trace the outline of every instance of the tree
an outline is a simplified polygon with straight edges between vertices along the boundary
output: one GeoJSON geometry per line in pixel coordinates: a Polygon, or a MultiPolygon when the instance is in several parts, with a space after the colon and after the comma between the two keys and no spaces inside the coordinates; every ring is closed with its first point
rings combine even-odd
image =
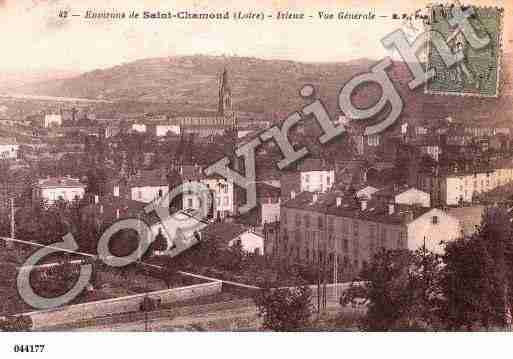
{"type": "Polygon", "coordinates": [[[266,289],[262,290],[254,299],[258,311],[258,315],[263,318],[263,328],[275,331],[297,331],[303,329],[308,325],[312,310],[312,292],[310,288],[306,286],[289,288],[266,289]]]}
{"type": "Polygon", "coordinates": [[[476,326],[481,326],[485,328],[503,328],[508,325],[509,313],[511,309],[513,277],[513,245],[511,237],[510,215],[504,207],[493,207],[487,209],[483,215],[482,223],[475,235],[470,238],[464,238],[447,244],[445,253],[443,258],[445,265],[441,274],[441,281],[444,300],[443,316],[447,329],[458,329],[465,328],[469,330],[476,326]]]}
{"type": "Polygon", "coordinates": [[[437,312],[439,297],[439,292],[437,280],[441,262],[437,256],[423,248],[414,252],[406,250],[383,250],[377,253],[367,267],[362,272],[363,285],[356,285],[342,295],[341,304],[359,304],[363,302],[367,304],[367,311],[361,325],[364,329],[373,331],[433,329],[438,326],[437,312]]]}
{"type": "Polygon", "coordinates": [[[246,259],[246,254],[242,246],[239,242],[235,242],[233,245],[226,249],[220,251],[221,253],[219,260],[221,267],[229,271],[239,271],[243,268],[245,257],[246,259]]]}

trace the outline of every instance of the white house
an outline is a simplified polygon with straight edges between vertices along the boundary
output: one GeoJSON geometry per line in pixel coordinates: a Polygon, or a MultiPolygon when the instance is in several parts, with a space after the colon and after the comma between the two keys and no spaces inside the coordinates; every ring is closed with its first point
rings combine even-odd
{"type": "Polygon", "coordinates": [[[478,194],[490,191],[498,187],[513,182],[513,163],[510,159],[499,164],[496,169],[482,172],[469,172],[459,171],[446,175],[441,184],[441,190],[442,200],[448,205],[458,205],[461,201],[466,202],[472,202],[474,196],[478,194]]]}
{"type": "Polygon", "coordinates": [[[207,238],[222,242],[227,248],[237,244],[241,245],[243,251],[259,255],[264,255],[264,237],[260,235],[248,228],[242,225],[233,223],[222,222],[220,223],[214,223],[207,226],[202,233],[202,238],[207,238]]]}
{"type": "Polygon", "coordinates": [[[46,128],[57,126],[61,126],[62,124],[62,116],[59,114],[45,114],[43,125],[45,129],[46,128]]]}
{"type": "Polygon", "coordinates": [[[113,195],[117,197],[122,196],[132,200],[147,203],[158,201],[164,201],[162,205],[169,205],[169,198],[167,195],[169,191],[169,186],[165,172],[160,170],[143,170],[130,177],[125,181],[122,179],[113,184],[113,195]]]}
{"type": "Polygon", "coordinates": [[[300,173],[300,192],[306,191],[307,192],[326,192],[334,185],[335,177],[335,172],[334,168],[330,168],[325,162],[319,159],[306,159],[299,167],[298,169],[300,173]]]}
{"type": "Polygon", "coordinates": [[[180,126],[176,125],[164,124],[158,124],[155,129],[157,138],[158,137],[163,137],[167,135],[169,133],[171,133],[175,135],[180,135],[180,126]]]}
{"type": "Polygon", "coordinates": [[[414,187],[393,185],[395,186],[378,191],[374,193],[374,197],[378,198],[383,204],[393,203],[397,204],[412,205],[419,205],[427,208],[431,206],[430,201],[430,194],[415,188],[414,187]]]}
{"type": "Polygon", "coordinates": [[[186,190],[190,185],[190,191],[185,191],[182,195],[182,205],[184,209],[193,209],[198,210],[207,204],[202,200],[203,196],[194,191],[195,185],[200,183],[211,191],[213,203],[213,215],[217,218],[223,218],[234,213],[234,186],[233,182],[219,176],[205,176],[199,166],[190,165],[181,167],[181,174],[184,187],[186,190]]]}
{"type": "Polygon", "coordinates": [[[147,131],[147,127],[146,124],[140,123],[133,123],[131,127],[132,130],[136,132],[143,133],[145,133],[147,131]]]}
{"type": "Polygon", "coordinates": [[[0,159],[15,159],[19,156],[18,155],[19,146],[15,138],[0,138],[0,159]]]}
{"type": "Polygon", "coordinates": [[[84,197],[86,185],[81,183],[79,179],[68,177],[59,177],[55,178],[40,179],[33,187],[33,200],[44,200],[50,205],[58,200],[62,200],[70,202],[76,199],[80,199],[84,197]]]}
{"type": "Polygon", "coordinates": [[[428,211],[407,224],[407,245],[409,250],[416,250],[426,245],[426,249],[439,254],[443,253],[444,247],[443,242],[454,240],[462,236],[463,226],[459,219],[447,213],[440,209],[434,208],[428,211]]]}

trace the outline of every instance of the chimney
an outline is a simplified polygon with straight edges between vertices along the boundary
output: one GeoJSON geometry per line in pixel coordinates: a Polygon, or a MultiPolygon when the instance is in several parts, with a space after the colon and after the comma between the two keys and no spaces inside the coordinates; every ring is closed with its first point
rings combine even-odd
{"type": "Polygon", "coordinates": [[[291,199],[295,199],[296,194],[295,191],[291,191],[290,193],[290,197],[291,199]]]}
{"type": "Polygon", "coordinates": [[[367,209],[367,201],[368,200],[364,199],[362,200],[361,201],[361,210],[364,211],[367,209]]]}
{"type": "Polygon", "coordinates": [[[389,203],[388,206],[388,214],[390,215],[394,214],[395,210],[395,204],[393,203],[389,203]]]}
{"type": "Polygon", "coordinates": [[[336,200],[336,206],[337,208],[341,206],[342,204],[342,199],[341,197],[337,197],[336,200]]]}
{"type": "Polygon", "coordinates": [[[99,203],[99,195],[95,195],[94,198],[94,203],[97,204],[99,203]]]}

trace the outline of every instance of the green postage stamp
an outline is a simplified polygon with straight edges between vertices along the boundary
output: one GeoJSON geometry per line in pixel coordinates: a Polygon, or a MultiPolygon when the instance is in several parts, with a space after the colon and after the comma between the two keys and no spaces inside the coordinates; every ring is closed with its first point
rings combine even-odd
{"type": "Polygon", "coordinates": [[[459,5],[437,5],[430,8],[430,29],[441,33],[452,52],[463,51],[464,57],[462,61],[448,68],[444,63],[440,55],[433,46],[429,46],[427,64],[429,69],[435,69],[436,74],[426,85],[426,92],[433,94],[490,97],[498,97],[500,89],[500,80],[502,45],[503,8],[493,7],[459,7],[463,11],[471,10],[471,14],[468,19],[477,36],[482,39],[489,39],[486,46],[479,48],[474,48],[460,29],[451,26],[450,20],[454,13],[453,7],[459,5]]]}

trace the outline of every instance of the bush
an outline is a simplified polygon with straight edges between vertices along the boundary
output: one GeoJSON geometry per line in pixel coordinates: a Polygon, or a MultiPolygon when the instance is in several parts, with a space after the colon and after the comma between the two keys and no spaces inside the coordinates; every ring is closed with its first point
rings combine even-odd
{"type": "Polygon", "coordinates": [[[31,331],[33,324],[32,317],[25,315],[19,316],[9,316],[4,319],[0,321],[0,329],[3,331],[18,332],[31,331]]]}

